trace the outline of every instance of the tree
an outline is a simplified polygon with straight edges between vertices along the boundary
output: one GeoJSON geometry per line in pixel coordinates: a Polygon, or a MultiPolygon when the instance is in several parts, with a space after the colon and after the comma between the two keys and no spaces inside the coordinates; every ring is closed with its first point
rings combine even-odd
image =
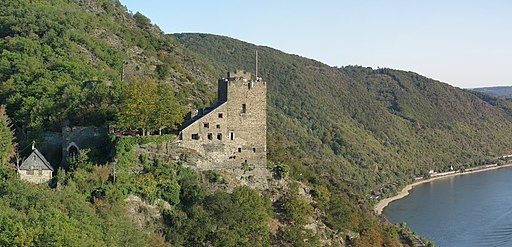
{"type": "Polygon", "coordinates": [[[218,191],[207,198],[204,204],[214,217],[217,224],[217,229],[213,234],[212,240],[214,246],[268,246],[270,241],[269,236],[268,220],[270,216],[268,212],[270,207],[265,199],[257,191],[245,186],[234,188],[232,195],[222,191],[218,191]]]}
{"type": "Polygon", "coordinates": [[[124,129],[132,130],[137,129],[142,129],[143,136],[149,131],[158,131],[161,135],[162,129],[167,128],[175,129],[178,124],[182,121],[184,115],[185,109],[176,99],[171,86],[163,83],[159,84],[152,78],[144,78],[142,79],[136,79],[126,86],[123,91],[121,99],[120,108],[118,112],[118,126],[124,129]]]}
{"type": "Polygon", "coordinates": [[[10,120],[7,115],[5,111],[5,107],[0,105],[0,165],[4,165],[8,162],[10,157],[14,154],[13,136],[12,130],[10,128],[10,120]]]}
{"type": "Polygon", "coordinates": [[[159,83],[157,90],[158,100],[156,106],[156,110],[155,114],[152,114],[154,127],[159,130],[159,134],[161,134],[163,128],[168,128],[175,129],[182,122],[184,115],[185,109],[176,99],[172,90],[172,88],[169,84],[159,83]]]}
{"type": "Polygon", "coordinates": [[[135,79],[124,88],[118,113],[118,124],[121,128],[130,130],[141,129],[144,136],[146,131],[150,129],[152,116],[156,111],[157,96],[157,83],[154,79],[148,78],[141,79],[135,79]]]}
{"type": "Polygon", "coordinates": [[[133,16],[137,24],[140,28],[149,28],[151,25],[151,20],[139,12],[136,12],[133,16]]]}
{"type": "Polygon", "coordinates": [[[291,190],[291,192],[285,196],[283,204],[284,213],[287,219],[294,224],[299,225],[303,225],[308,223],[314,212],[314,208],[305,200],[291,190]]]}

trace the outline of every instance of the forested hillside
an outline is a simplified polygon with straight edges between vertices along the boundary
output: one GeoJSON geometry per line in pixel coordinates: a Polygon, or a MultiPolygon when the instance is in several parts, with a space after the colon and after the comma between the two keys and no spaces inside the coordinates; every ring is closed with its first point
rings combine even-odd
{"type": "Polygon", "coordinates": [[[0,163],[0,206],[0,245],[5,246],[259,246],[320,246],[397,246],[410,243],[411,237],[407,230],[381,223],[371,212],[371,194],[393,193],[400,186],[432,169],[478,165],[493,157],[508,152],[512,143],[512,102],[455,88],[410,72],[354,66],[336,68],[305,58],[215,35],[192,34],[166,35],[144,15],[130,12],[116,0],[16,0],[0,2],[0,163]],[[181,165],[157,160],[149,162],[144,155],[134,157],[132,146],[171,140],[174,136],[111,137],[110,145],[98,148],[103,151],[84,150],[62,167],[56,166],[51,188],[45,185],[33,185],[19,180],[14,170],[16,151],[23,151],[32,140],[27,133],[58,131],[64,126],[107,125],[157,135],[164,129],[176,130],[185,110],[209,105],[215,100],[216,80],[230,70],[241,69],[253,72],[256,49],[260,56],[260,76],[268,82],[268,168],[275,176],[269,179],[270,189],[263,191],[240,186],[224,192],[229,180],[219,171],[196,172],[181,165]],[[116,157],[94,157],[101,153],[115,153],[116,157]]]}
{"type": "Polygon", "coordinates": [[[205,79],[206,74],[195,67],[199,67],[185,49],[180,48],[172,39],[164,36],[157,26],[152,25],[148,18],[139,13],[132,15],[117,1],[103,0],[66,1],[62,0],[40,1],[17,0],[0,2],[0,51],[0,104],[5,104],[14,124],[18,127],[29,130],[59,130],[63,122],[67,120],[74,125],[101,125],[114,119],[123,84],[120,80],[128,81],[144,76],[151,76],[172,85],[179,100],[184,104],[190,103],[203,104],[210,102],[212,93],[208,89],[211,80],[205,79]]]}
{"type": "Polygon", "coordinates": [[[296,161],[293,165],[296,177],[304,180],[319,176],[336,183],[349,186],[364,194],[372,190],[378,190],[384,185],[402,184],[433,169],[446,169],[451,165],[457,167],[478,165],[489,159],[511,151],[512,141],[511,102],[456,88],[411,72],[388,69],[375,69],[358,66],[332,67],[310,59],[288,54],[266,47],[257,46],[226,37],[204,34],[175,34],[176,39],[186,47],[195,52],[212,66],[220,77],[224,71],[237,68],[254,71],[255,51],[259,52],[259,75],[269,82],[269,132],[271,159],[278,161],[282,158],[274,152],[281,149],[292,150],[296,161]]]}
{"type": "Polygon", "coordinates": [[[217,74],[209,64],[170,37],[165,35],[141,13],[130,13],[118,1],[104,0],[17,0],[0,2],[0,106],[0,121],[0,203],[3,208],[0,218],[0,246],[197,246],[201,245],[222,246],[316,246],[322,244],[365,246],[369,243],[395,245],[400,241],[395,227],[379,224],[370,214],[350,202],[352,193],[338,190],[324,180],[309,184],[299,183],[287,177],[289,164],[303,157],[295,149],[276,147],[270,154],[283,162],[269,164],[269,169],[277,171],[276,183],[285,185],[265,192],[244,187],[233,188],[231,193],[209,188],[226,186],[224,179],[218,172],[197,173],[180,165],[161,161],[148,162],[144,156],[133,157],[132,146],[168,140],[174,136],[128,137],[112,137],[111,145],[96,148],[102,150],[81,150],[80,155],[68,160],[65,166],[54,165],[55,171],[51,186],[29,184],[19,180],[14,167],[17,160],[12,154],[25,152],[33,139],[30,134],[59,130],[65,126],[88,125],[121,127],[159,134],[162,127],[174,129],[181,115],[173,110],[209,105],[214,99],[217,74]],[[162,125],[159,113],[170,114],[171,121],[162,125]],[[115,153],[115,157],[96,157],[103,153],[115,153]],[[312,223],[314,229],[303,227],[312,223]],[[13,143],[13,132],[17,133],[13,143]]]}
{"type": "Polygon", "coordinates": [[[489,94],[495,96],[499,96],[508,98],[512,98],[512,86],[498,86],[494,87],[486,87],[469,89],[475,91],[489,94]]]}

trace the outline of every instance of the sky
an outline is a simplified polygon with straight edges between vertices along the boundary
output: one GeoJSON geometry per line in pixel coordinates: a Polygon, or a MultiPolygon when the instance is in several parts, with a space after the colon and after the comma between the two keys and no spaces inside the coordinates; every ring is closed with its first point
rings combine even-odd
{"type": "Polygon", "coordinates": [[[411,71],[459,87],[466,88],[503,85],[512,85],[512,76],[508,69],[512,67],[512,1],[500,0],[431,0],[427,1],[413,0],[273,0],[144,0],[119,0],[133,13],[140,12],[149,18],[166,33],[207,33],[223,35],[258,45],[268,46],[285,52],[311,58],[332,66],[361,65],[375,68],[382,67],[411,71]]]}

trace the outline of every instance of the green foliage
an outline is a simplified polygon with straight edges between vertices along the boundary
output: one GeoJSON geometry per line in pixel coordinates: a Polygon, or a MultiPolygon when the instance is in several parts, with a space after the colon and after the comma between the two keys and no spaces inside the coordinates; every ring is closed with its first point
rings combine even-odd
{"type": "Polygon", "coordinates": [[[139,27],[144,28],[149,28],[151,25],[151,20],[139,12],[136,12],[133,17],[134,17],[135,21],[139,27]]]}
{"type": "Polygon", "coordinates": [[[178,125],[182,123],[186,110],[176,99],[174,95],[172,87],[168,84],[160,84],[157,89],[158,100],[156,106],[156,110],[153,115],[152,121],[153,127],[159,130],[160,135],[163,128],[168,128],[172,130],[177,130],[178,125]]]}
{"type": "Polygon", "coordinates": [[[149,143],[153,142],[158,143],[168,141],[177,137],[171,134],[166,135],[158,136],[113,136],[111,140],[112,143],[115,143],[115,157],[118,161],[117,163],[120,169],[126,169],[132,167],[136,162],[137,158],[133,152],[133,147],[136,145],[140,145],[149,143]]]}
{"type": "Polygon", "coordinates": [[[269,244],[269,235],[268,222],[269,218],[267,204],[261,196],[255,191],[247,187],[236,187],[232,194],[228,194],[225,192],[217,192],[211,196],[206,201],[206,207],[218,221],[219,229],[213,235],[213,243],[217,246],[265,246],[269,244]]]}
{"type": "MultiPolygon", "coordinates": [[[[0,245],[5,246],[148,246],[148,236],[139,230],[125,215],[122,204],[115,204],[91,205],[88,201],[86,196],[72,186],[66,186],[58,190],[48,188],[44,186],[37,187],[18,180],[11,174],[9,179],[0,179],[0,204],[2,208],[0,215],[0,223],[2,227],[0,234],[0,245]]],[[[0,174],[13,173],[4,168],[0,168],[0,174]]]]}
{"type": "Polygon", "coordinates": [[[287,226],[280,230],[279,234],[280,236],[278,244],[280,246],[301,247],[305,247],[322,246],[319,240],[319,236],[309,229],[305,229],[301,226],[293,225],[289,225],[291,226],[287,226]]]}
{"type": "MultiPolygon", "coordinates": [[[[490,95],[504,97],[508,98],[512,98],[512,87],[510,86],[499,86],[495,87],[490,87],[476,88],[470,89],[479,92],[485,93],[490,95]]],[[[492,98],[491,96],[490,99],[492,98]]]]}
{"type": "Polygon", "coordinates": [[[254,169],[254,165],[248,163],[247,160],[242,163],[242,168],[241,168],[244,172],[244,174],[249,171],[255,170],[254,169]]]}
{"type": "Polygon", "coordinates": [[[131,130],[142,129],[142,134],[146,136],[146,131],[152,128],[151,123],[151,119],[156,111],[156,105],[158,100],[156,92],[157,90],[157,84],[154,80],[147,78],[139,80],[137,79],[128,84],[123,91],[118,114],[118,119],[117,123],[120,128],[127,130],[131,130]]]}
{"type": "Polygon", "coordinates": [[[61,124],[67,120],[74,125],[102,125],[115,120],[122,89],[121,72],[126,81],[143,76],[157,74],[163,83],[173,82],[175,92],[179,92],[178,100],[188,103],[191,98],[199,102],[208,102],[212,96],[204,93],[208,87],[203,79],[208,76],[201,72],[195,73],[189,72],[197,67],[197,61],[171,38],[167,37],[146,17],[139,13],[132,15],[117,1],[100,0],[96,1],[71,1],[61,0],[45,1],[17,0],[0,3],[0,15],[2,19],[0,26],[0,104],[6,104],[9,115],[16,126],[30,130],[60,130],[61,124]],[[155,63],[159,65],[155,72],[155,63]]]}
{"type": "Polygon", "coordinates": [[[163,128],[168,128],[175,130],[178,124],[182,122],[184,115],[185,109],[175,98],[171,87],[167,84],[159,84],[154,80],[150,78],[135,79],[125,87],[123,91],[119,108],[117,127],[126,130],[131,130],[142,129],[143,136],[149,131],[153,131],[158,130],[160,135],[163,128]]]}
{"type": "Polygon", "coordinates": [[[205,189],[197,179],[197,176],[192,176],[188,175],[181,180],[180,184],[182,188],[181,202],[178,208],[164,211],[164,217],[169,227],[166,238],[170,239],[171,243],[178,246],[189,245],[198,245],[207,243],[216,246],[268,246],[270,242],[270,238],[268,226],[269,214],[269,207],[268,199],[264,198],[255,191],[247,187],[239,187],[235,188],[232,194],[220,191],[208,196],[204,193],[205,189]]]}
{"type": "Polygon", "coordinates": [[[297,190],[298,190],[296,186],[292,186],[289,192],[283,199],[283,211],[286,218],[293,224],[301,226],[307,224],[312,216],[314,212],[314,208],[303,198],[297,194],[297,190]]]}
{"type": "Polygon", "coordinates": [[[288,165],[281,163],[279,163],[272,168],[274,175],[275,178],[279,179],[283,179],[287,177],[290,169],[288,165]]]}

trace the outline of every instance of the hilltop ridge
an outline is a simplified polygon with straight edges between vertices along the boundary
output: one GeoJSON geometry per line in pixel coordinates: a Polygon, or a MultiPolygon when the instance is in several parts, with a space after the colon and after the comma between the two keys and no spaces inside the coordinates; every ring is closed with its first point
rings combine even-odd
{"type": "Polygon", "coordinates": [[[489,94],[495,96],[499,96],[508,98],[512,98],[512,86],[496,86],[492,87],[487,87],[475,88],[469,89],[475,91],[489,94]]]}

